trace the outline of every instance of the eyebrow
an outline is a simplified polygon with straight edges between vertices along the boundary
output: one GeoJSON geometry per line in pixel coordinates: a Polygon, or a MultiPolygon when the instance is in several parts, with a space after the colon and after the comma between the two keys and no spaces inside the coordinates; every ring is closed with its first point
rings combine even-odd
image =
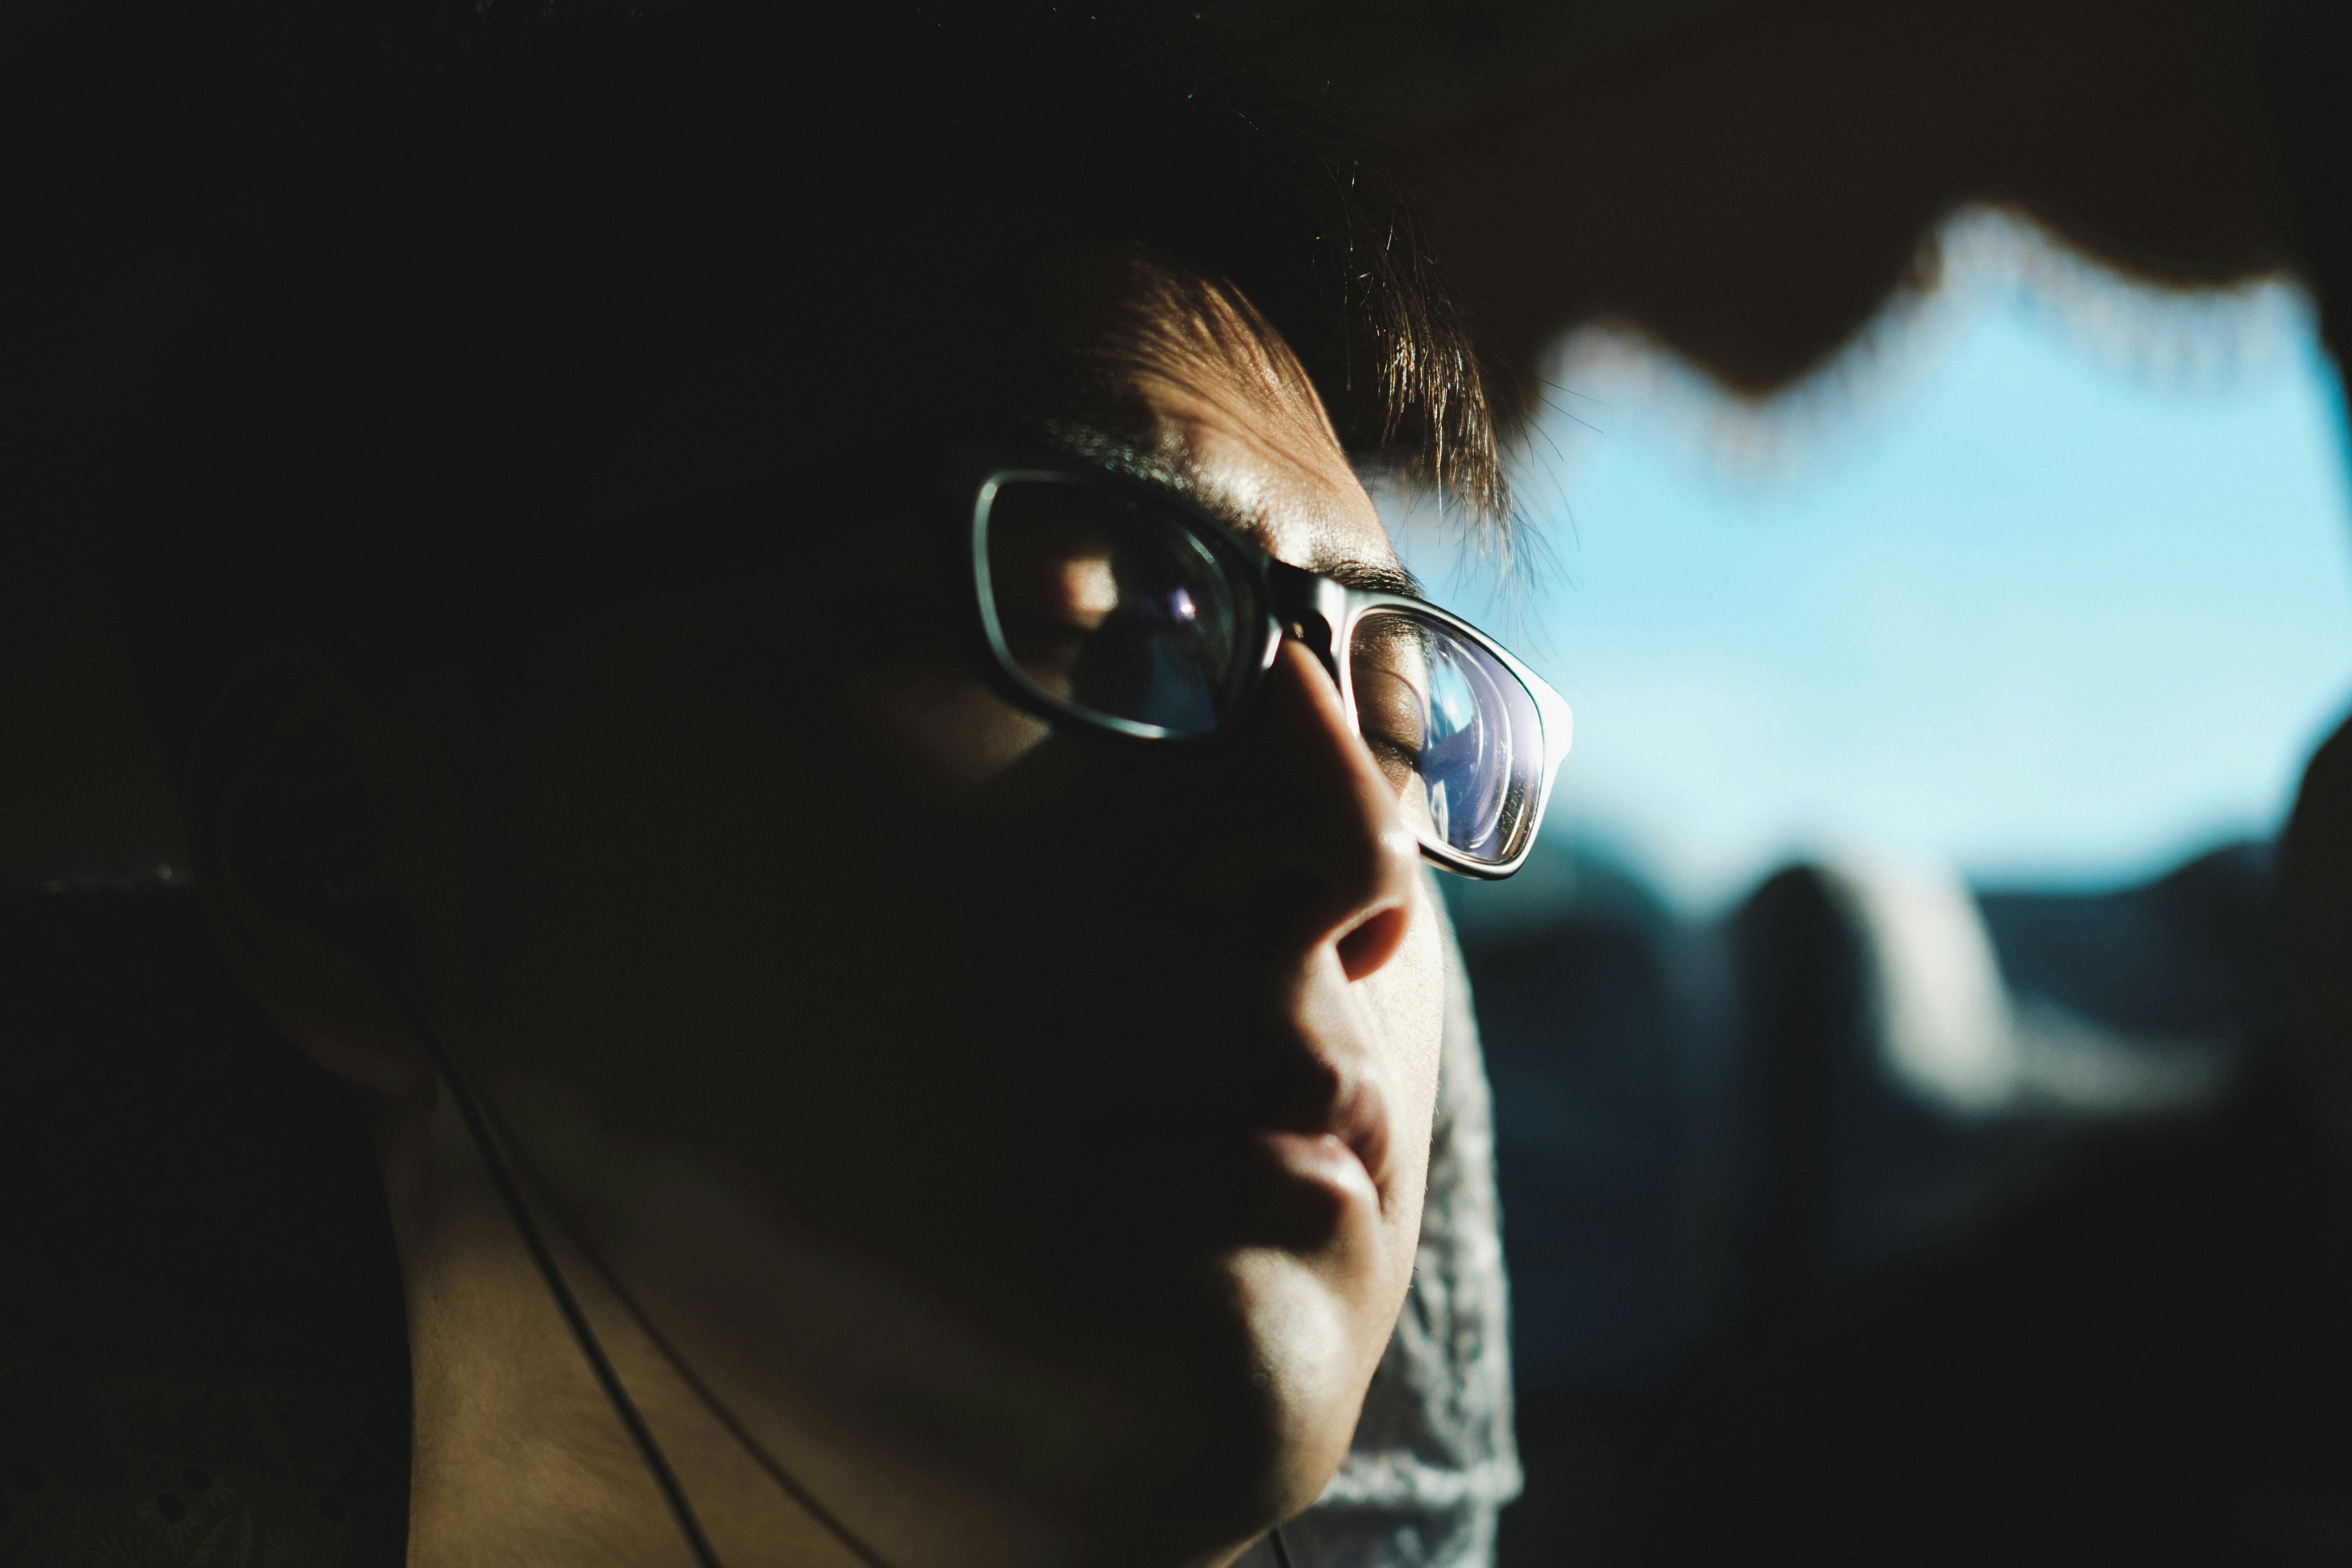
{"type": "Polygon", "coordinates": [[[1429,598],[1416,576],[1400,563],[1379,563],[1352,557],[1323,561],[1312,569],[1349,588],[1364,592],[1392,594],[1425,602],[1429,598]]]}
{"type": "MultiPolygon", "coordinates": [[[[1145,447],[1129,438],[1096,424],[1055,421],[1048,428],[1054,444],[1069,454],[1161,490],[1205,512],[1245,538],[1253,531],[1249,519],[1237,514],[1212,488],[1201,482],[1197,470],[1182,460],[1145,447]]],[[[1420,580],[1399,561],[1381,562],[1351,555],[1324,555],[1306,563],[1307,569],[1360,592],[1391,594],[1426,602],[1429,598],[1420,580]]]]}

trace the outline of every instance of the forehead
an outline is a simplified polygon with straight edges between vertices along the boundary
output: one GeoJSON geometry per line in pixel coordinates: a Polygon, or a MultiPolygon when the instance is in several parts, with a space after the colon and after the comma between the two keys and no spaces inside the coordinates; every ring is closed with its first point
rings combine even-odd
{"type": "Polygon", "coordinates": [[[1272,328],[1224,289],[1163,276],[1131,281],[1118,309],[1097,315],[1078,354],[1092,363],[1100,396],[1064,428],[1078,446],[1107,446],[1132,455],[1181,485],[1193,500],[1282,561],[1338,577],[1402,578],[1402,571],[1375,508],[1341,447],[1311,382],[1272,328]]]}

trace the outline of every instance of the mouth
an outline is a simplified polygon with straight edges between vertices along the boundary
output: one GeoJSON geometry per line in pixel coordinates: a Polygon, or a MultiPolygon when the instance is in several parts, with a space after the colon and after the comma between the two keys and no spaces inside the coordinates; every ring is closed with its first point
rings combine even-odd
{"type": "Polygon", "coordinates": [[[1312,1247],[1327,1245],[1350,1221],[1375,1221],[1385,1209],[1382,1182],[1388,1161],[1389,1117],[1377,1088],[1360,1079],[1334,1096],[1319,1113],[1299,1119],[1298,1124],[1256,1129],[1246,1138],[1255,1178],[1250,1206],[1251,1228],[1282,1244],[1312,1247]]]}
{"type": "Polygon", "coordinates": [[[1252,1027],[1213,1019],[1164,1028],[1192,1047],[1188,1052],[1105,1051],[1096,1043],[1055,1057],[1055,1068],[1022,1103],[1038,1135],[1020,1139],[1020,1208],[1042,1247],[1067,1249],[1072,1236],[1087,1236],[1090,1268],[1124,1256],[1137,1264],[1261,1246],[1310,1255],[1370,1239],[1389,1216],[1395,1160],[1393,1116],[1370,1050],[1356,1037],[1318,1028],[1311,1016],[1252,1027]],[[1212,1057],[1193,1044],[1204,1037],[1223,1048],[1212,1057]]]}
{"type": "Polygon", "coordinates": [[[1372,1190],[1379,1193],[1386,1177],[1389,1154],[1391,1119],[1384,1099],[1375,1082],[1358,1076],[1348,1080],[1339,1092],[1332,1096],[1327,1110],[1311,1125],[1296,1130],[1309,1135],[1337,1141],[1354,1156],[1372,1190]]]}
{"type": "Polygon", "coordinates": [[[1254,1237],[1294,1248],[1319,1248],[1334,1238],[1354,1214],[1369,1215],[1379,1210],[1379,1194],[1359,1156],[1340,1140],[1329,1134],[1313,1135],[1285,1131],[1262,1131],[1250,1141],[1256,1180],[1248,1210],[1248,1229],[1254,1237]]]}

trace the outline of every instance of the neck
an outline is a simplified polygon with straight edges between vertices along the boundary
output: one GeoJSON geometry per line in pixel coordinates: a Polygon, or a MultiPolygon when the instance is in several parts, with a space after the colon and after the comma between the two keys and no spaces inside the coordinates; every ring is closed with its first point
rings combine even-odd
{"type": "MultiPolygon", "coordinates": [[[[405,1105],[394,1112],[383,1152],[408,1297],[415,1416],[408,1563],[411,1568],[550,1563],[573,1568],[692,1563],[692,1553],[656,1481],[603,1389],[490,1181],[445,1089],[432,1106],[405,1105]]],[[[719,1559],[730,1568],[854,1568],[857,1557],[781,1489],[685,1379],[552,1214],[532,1194],[532,1215],[598,1342],[679,1480],[719,1559]]],[[[774,1404],[744,1402],[740,1391],[715,1391],[763,1443],[805,1455],[810,1438],[774,1404]]],[[[641,1305],[674,1346],[692,1338],[641,1305]]],[[[825,1476],[850,1500],[866,1489],[850,1476],[825,1476]]]]}
{"type": "MultiPolygon", "coordinates": [[[[1063,1373],[972,1351],[963,1333],[865,1271],[788,1237],[723,1174],[672,1152],[609,1141],[574,1100],[516,1082],[495,1089],[500,1108],[559,1195],[560,1216],[509,1161],[538,1228],[604,1354],[666,1458],[719,1561],[730,1568],[860,1568],[863,1560],[761,1463],[778,1464],[890,1568],[1096,1568],[1106,1552],[1059,1507],[1007,1510],[1001,1480],[950,1460],[872,1421],[957,1390],[968,1412],[1052,1408],[1084,1433],[1132,1421],[1123,1399],[1073,1423],[1063,1373]],[[735,1313],[704,1311],[659,1286],[721,1258],[735,1313]]],[[[629,1568],[694,1561],[676,1517],[566,1322],[444,1087],[430,1100],[406,1100],[390,1111],[382,1153],[407,1294],[415,1414],[408,1568],[527,1564],[629,1568]]],[[[1167,1568],[1219,1568],[1240,1554],[1234,1549],[1171,1556],[1167,1568]]],[[[1108,1553],[1122,1568],[1140,1562],[1132,1539],[1108,1553]]],[[[1066,1435],[1045,1471],[1072,1468],[1066,1435]]]]}

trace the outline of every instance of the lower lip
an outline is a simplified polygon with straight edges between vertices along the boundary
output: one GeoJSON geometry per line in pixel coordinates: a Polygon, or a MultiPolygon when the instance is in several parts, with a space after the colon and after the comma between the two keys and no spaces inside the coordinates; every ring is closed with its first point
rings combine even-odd
{"type": "Polygon", "coordinates": [[[1378,1189],[1361,1160],[1347,1143],[1334,1135],[1266,1130],[1252,1135],[1253,1147],[1272,1182],[1259,1198],[1259,1215],[1302,1239],[1325,1239],[1346,1221],[1350,1212],[1377,1213],[1379,1205],[1378,1189]]]}

